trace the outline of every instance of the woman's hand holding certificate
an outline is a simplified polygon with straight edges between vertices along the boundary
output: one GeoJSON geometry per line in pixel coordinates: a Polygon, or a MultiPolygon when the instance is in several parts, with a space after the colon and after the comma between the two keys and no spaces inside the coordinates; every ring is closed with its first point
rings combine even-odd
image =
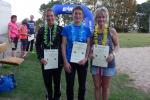
{"type": "Polygon", "coordinates": [[[101,67],[107,67],[108,65],[107,59],[109,61],[110,59],[111,61],[111,57],[109,57],[109,46],[98,45],[94,45],[93,54],[94,58],[93,61],[93,65],[101,67]],[[108,57],[109,58],[107,58],[107,57],[108,57]]]}
{"type": "Polygon", "coordinates": [[[107,62],[111,62],[113,60],[114,56],[112,53],[110,53],[107,58],[106,60],[107,62]]]}

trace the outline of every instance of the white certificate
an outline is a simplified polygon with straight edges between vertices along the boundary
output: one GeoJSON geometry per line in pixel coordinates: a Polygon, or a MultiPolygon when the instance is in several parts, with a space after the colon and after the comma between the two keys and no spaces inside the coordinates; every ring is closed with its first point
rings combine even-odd
{"type": "Polygon", "coordinates": [[[28,36],[28,41],[30,41],[34,39],[34,34],[28,36]]]}
{"type": "Polygon", "coordinates": [[[81,60],[85,58],[87,47],[87,43],[75,42],[73,43],[73,47],[71,55],[71,62],[77,63],[81,60]]]}
{"type": "Polygon", "coordinates": [[[44,67],[45,70],[49,69],[53,69],[58,68],[58,49],[44,49],[44,58],[47,62],[47,63],[44,67]]]}
{"type": "Polygon", "coordinates": [[[106,60],[107,56],[108,58],[109,50],[109,46],[98,45],[94,45],[93,51],[93,55],[94,57],[92,65],[98,66],[101,67],[107,67],[108,66],[108,62],[106,60]]]}

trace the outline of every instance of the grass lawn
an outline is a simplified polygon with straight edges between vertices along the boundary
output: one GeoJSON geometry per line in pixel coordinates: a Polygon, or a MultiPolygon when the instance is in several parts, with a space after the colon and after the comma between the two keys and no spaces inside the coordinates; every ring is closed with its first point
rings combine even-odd
{"type": "Polygon", "coordinates": [[[123,47],[139,47],[150,46],[150,35],[148,32],[147,34],[143,33],[119,33],[120,46],[123,47]]]}
{"type": "MultiPolygon", "coordinates": [[[[29,54],[22,65],[19,71],[16,75],[17,84],[18,84],[16,89],[15,89],[10,92],[4,93],[0,93],[0,100],[45,100],[45,91],[42,77],[41,72],[40,66],[37,59],[35,54],[29,54]]],[[[109,100],[150,100],[150,93],[145,93],[132,87],[134,85],[129,81],[129,77],[127,75],[123,74],[119,74],[114,77],[111,85],[110,98],[109,100]]],[[[142,46],[146,46],[150,45],[150,35],[148,34],[130,34],[132,35],[126,34],[119,34],[121,45],[121,47],[125,47],[142,46]],[[139,39],[142,43],[141,45],[139,41],[139,39]]],[[[87,81],[87,87],[86,100],[94,100],[93,91],[93,85],[92,78],[90,72],[88,72],[87,81]]],[[[64,71],[62,71],[62,100],[66,100],[65,91],[65,80],[64,71]]],[[[3,72],[7,72],[11,69],[10,66],[6,65],[5,66],[3,69],[3,72]]],[[[77,97],[77,91],[78,87],[77,80],[76,78],[75,91],[75,97],[77,97]]]]}

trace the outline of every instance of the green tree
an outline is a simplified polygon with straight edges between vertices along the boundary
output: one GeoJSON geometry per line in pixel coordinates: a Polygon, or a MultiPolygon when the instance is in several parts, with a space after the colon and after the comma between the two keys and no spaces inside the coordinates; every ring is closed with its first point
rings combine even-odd
{"type": "MultiPolygon", "coordinates": [[[[52,8],[53,6],[53,5],[57,4],[61,4],[61,2],[59,1],[54,1],[52,0],[46,4],[42,4],[39,9],[40,13],[42,16],[42,18],[39,18],[36,22],[36,26],[37,26],[36,30],[37,30],[42,26],[44,25],[44,20],[45,12],[48,8],[52,8]]],[[[56,20],[57,20],[59,24],[59,19],[58,21],[59,17],[60,16],[56,16],[56,20]]]]}
{"type": "MultiPolygon", "coordinates": [[[[44,12],[45,12],[47,8],[51,8],[56,4],[63,4],[65,2],[55,1],[51,2],[53,1],[50,2],[46,4],[43,4],[41,5],[39,11],[40,9],[40,13],[44,16],[44,12]]],[[[62,14],[64,15],[56,15],[56,19],[58,23],[60,23],[60,19],[63,19],[62,23],[65,25],[69,23],[71,20],[71,16],[67,14],[62,14]]],[[[70,3],[68,2],[64,4],[67,4],[68,4],[70,3]]]]}
{"type": "Polygon", "coordinates": [[[45,12],[47,8],[52,8],[54,6],[52,5],[58,4],[62,4],[62,2],[58,1],[51,1],[46,4],[43,4],[41,5],[39,10],[41,11],[39,12],[43,14],[44,12],[44,10],[45,12]]]}
{"type": "Polygon", "coordinates": [[[136,13],[136,0],[112,0],[114,1],[110,0],[100,0],[102,4],[102,6],[106,6],[108,8],[110,16],[110,21],[114,23],[115,27],[118,31],[123,31],[125,27],[126,24],[128,24],[128,25],[134,22],[134,20],[136,16],[135,11],[136,13]]]}
{"type": "Polygon", "coordinates": [[[147,1],[147,2],[140,4],[137,6],[137,14],[138,14],[137,18],[139,30],[141,32],[148,32],[149,30],[149,22],[150,8],[150,0],[147,1]]]}
{"type": "Polygon", "coordinates": [[[44,22],[42,18],[38,18],[40,19],[36,20],[35,25],[36,23],[36,33],[38,31],[41,26],[43,26],[44,22]]]}

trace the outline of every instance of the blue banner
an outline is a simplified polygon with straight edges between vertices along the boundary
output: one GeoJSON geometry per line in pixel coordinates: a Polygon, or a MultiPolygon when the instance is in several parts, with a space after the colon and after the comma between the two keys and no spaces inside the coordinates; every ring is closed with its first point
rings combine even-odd
{"type": "MultiPolygon", "coordinates": [[[[82,7],[84,14],[84,18],[83,22],[86,26],[90,27],[90,30],[93,31],[94,27],[94,18],[92,12],[88,9],[90,8],[88,8],[84,5],[79,5],[82,7]]],[[[67,4],[63,5],[57,5],[57,4],[52,7],[52,8],[54,12],[56,15],[61,14],[72,14],[72,11],[75,6],[79,6],[77,5],[72,4],[68,5],[67,4]]]]}

